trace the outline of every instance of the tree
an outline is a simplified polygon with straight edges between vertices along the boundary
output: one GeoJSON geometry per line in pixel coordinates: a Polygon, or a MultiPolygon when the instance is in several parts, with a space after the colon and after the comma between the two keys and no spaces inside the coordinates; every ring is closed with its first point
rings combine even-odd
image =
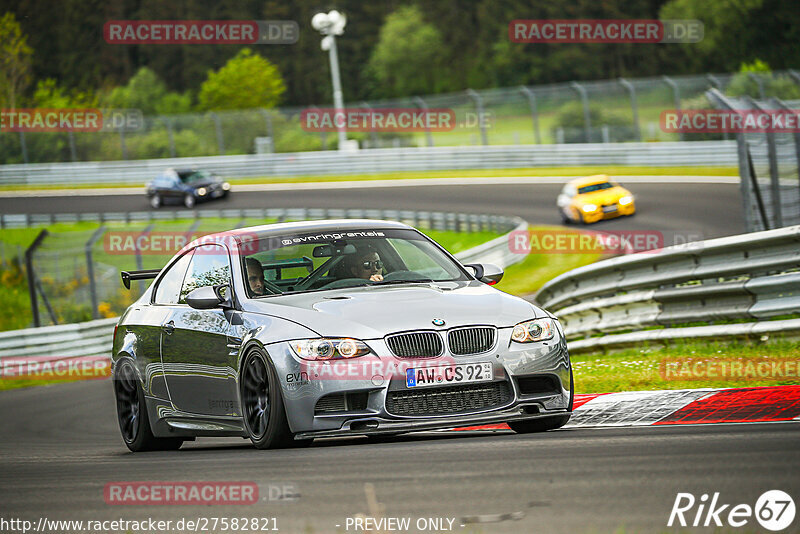
{"type": "Polygon", "coordinates": [[[198,98],[200,110],[208,110],[270,108],[277,105],[286,89],[281,75],[276,66],[266,59],[248,49],[244,48],[217,71],[209,71],[208,76],[201,86],[198,98]]]}
{"type": "Polygon", "coordinates": [[[776,69],[790,68],[796,65],[797,45],[800,35],[800,12],[796,3],[782,0],[670,0],[660,8],[660,19],[698,19],[704,23],[704,38],[698,43],[679,45],[682,52],[679,56],[689,72],[707,71],[728,72],[737,70],[741,63],[761,59],[776,69]]]}
{"type": "Polygon", "coordinates": [[[78,91],[70,91],[58,85],[54,79],[46,79],[38,82],[35,89],[32,100],[35,106],[42,108],[92,108],[97,106],[97,100],[95,96],[89,93],[78,91]]]}
{"type": "Polygon", "coordinates": [[[113,108],[125,108],[138,109],[145,115],[185,113],[191,109],[191,100],[188,94],[181,94],[169,92],[165,84],[155,72],[146,67],[141,67],[125,86],[115,88],[104,98],[104,104],[113,108]]]}
{"type": "Polygon", "coordinates": [[[759,84],[749,75],[753,73],[760,77],[767,97],[776,97],[782,99],[793,99],[800,98],[800,92],[795,81],[786,75],[778,76],[774,75],[769,65],[764,61],[757,59],[750,63],[742,63],[738,73],[732,78],[725,92],[731,96],[739,96],[748,95],[755,98],[761,97],[759,84]]]}
{"type": "Polygon", "coordinates": [[[27,43],[27,37],[23,34],[20,26],[13,13],[7,12],[0,19],[0,95],[3,101],[3,107],[12,108],[16,107],[18,97],[30,82],[31,78],[30,72],[31,58],[33,50],[27,43]]]}
{"type": "Polygon", "coordinates": [[[379,96],[387,97],[417,95],[435,92],[441,65],[439,59],[443,45],[441,34],[437,28],[425,22],[421,11],[415,6],[404,6],[388,16],[380,31],[379,40],[372,53],[368,65],[368,70],[377,83],[375,93],[379,96]]]}

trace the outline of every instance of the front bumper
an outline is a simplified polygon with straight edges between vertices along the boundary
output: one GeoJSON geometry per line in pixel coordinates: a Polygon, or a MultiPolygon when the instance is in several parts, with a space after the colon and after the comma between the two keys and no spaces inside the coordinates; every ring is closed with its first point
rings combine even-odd
{"type": "Polygon", "coordinates": [[[354,418],[348,420],[338,429],[303,432],[296,434],[295,438],[300,439],[347,436],[352,435],[376,435],[387,434],[391,435],[401,433],[452,428],[466,426],[483,425],[533,419],[567,414],[567,409],[553,410],[541,410],[541,404],[533,402],[522,402],[512,407],[483,413],[469,414],[420,420],[406,420],[402,421],[373,417],[354,418]]]}
{"type": "MultiPolygon", "coordinates": [[[[403,369],[417,366],[421,360],[394,358],[382,340],[366,340],[376,355],[360,357],[350,362],[324,362],[324,368],[316,362],[312,365],[297,358],[285,342],[266,346],[278,372],[289,426],[299,439],[317,437],[370,434],[389,434],[530,419],[567,414],[570,403],[570,360],[560,328],[555,339],[545,342],[526,344],[511,343],[511,328],[498,329],[497,342],[492,350],[479,355],[453,356],[446,353],[441,357],[424,360],[429,365],[457,363],[492,363],[494,381],[475,384],[500,385],[507,393],[502,400],[491,405],[460,409],[455,413],[432,412],[412,415],[393,413],[386,407],[389,394],[413,391],[405,385],[403,369]],[[317,404],[325,396],[359,394],[366,400],[356,408],[333,413],[320,413],[317,404]],[[530,380],[539,380],[553,387],[530,389],[530,380]],[[389,380],[382,371],[399,367],[401,371],[389,380]]],[[[413,388],[414,392],[432,392],[432,398],[441,399],[452,392],[453,386],[424,388],[413,388]]],[[[479,403],[465,403],[475,407],[479,403]]]]}
{"type": "Polygon", "coordinates": [[[622,216],[629,216],[635,214],[635,203],[633,202],[626,205],[612,204],[616,208],[612,211],[604,211],[602,207],[598,207],[598,209],[592,212],[584,212],[581,210],[584,222],[591,223],[606,219],[611,219],[622,216]]]}

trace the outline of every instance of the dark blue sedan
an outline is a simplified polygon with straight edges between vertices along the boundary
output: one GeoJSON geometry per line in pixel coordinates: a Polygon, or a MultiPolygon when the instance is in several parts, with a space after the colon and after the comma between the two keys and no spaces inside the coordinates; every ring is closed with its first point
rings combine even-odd
{"type": "Polygon", "coordinates": [[[188,208],[193,208],[198,201],[202,201],[223,198],[227,197],[230,191],[230,184],[215,174],[208,171],[195,169],[167,169],[147,185],[146,193],[152,208],[158,208],[165,204],[182,204],[188,208]]]}

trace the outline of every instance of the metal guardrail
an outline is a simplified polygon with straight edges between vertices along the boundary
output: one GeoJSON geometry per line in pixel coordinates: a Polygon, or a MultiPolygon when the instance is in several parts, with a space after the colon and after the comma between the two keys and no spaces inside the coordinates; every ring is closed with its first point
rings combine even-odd
{"type": "Polygon", "coordinates": [[[2,165],[0,169],[0,185],[61,185],[119,183],[144,184],[168,167],[199,167],[230,177],[366,174],[405,171],[414,171],[603,165],[704,167],[737,165],[736,141],[699,141],[695,142],[622,143],[490,146],[436,147],[374,149],[351,152],[330,151],[176,158],[124,161],[2,165]]]}
{"type": "Polygon", "coordinates": [[[653,253],[640,253],[606,260],[565,273],[545,284],[535,296],[535,301],[558,316],[563,323],[570,349],[577,352],[632,345],[641,342],[667,342],[681,339],[761,336],[773,333],[800,333],[800,319],[769,319],[800,313],[800,225],[778,229],[669,247],[653,253]],[[696,322],[709,323],[703,326],[684,326],[696,322]]]}
{"type": "Polygon", "coordinates": [[[35,358],[40,361],[61,361],[79,357],[100,356],[108,356],[110,349],[113,330],[118,318],[110,318],[78,323],[10,331],[0,332],[0,367],[5,367],[4,361],[10,358],[35,358]]]}
{"type": "MultiPolygon", "coordinates": [[[[3,358],[35,358],[41,361],[60,361],[80,357],[99,356],[108,356],[111,349],[112,333],[118,317],[87,322],[0,332],[0,368],[4,367],[3,358]]],[[[525,256],[509,253],[508,242],[509,232],[527,229],[527,222],[518,217],[486,216],[458,214],[450,215],[465,215],[468,221],[475,218],[490,217],[497,224],[504,224],[508,233],[481,245],[455,254],[461,263],[473,263],[477,262],[494,263],[504,267],[523,260],[525,256]]],[[[396,212],[407,215],[413,212],[396,212]]],[[[293,210],[282,210],[288,212],[293,210]]]]}

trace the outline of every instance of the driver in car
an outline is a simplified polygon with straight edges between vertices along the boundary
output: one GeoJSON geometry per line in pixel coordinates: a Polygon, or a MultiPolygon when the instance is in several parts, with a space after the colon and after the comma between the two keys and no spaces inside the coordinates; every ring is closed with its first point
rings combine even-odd
{"type": "Polygon", "coordinates": [[[266,291],[263,268],[261,264],[257,259],[251,257],[245,258],[248,284],[252,293],[257,296],[262,296],[266,295],[266,291]]]}
{"type": "Polygon", "coordinates": [[[349,268],[349,272],[353,277],[378,282],[383,281],[383,264],[378,253],[370,247],[360,250],[350,258],[349,268]]]}

